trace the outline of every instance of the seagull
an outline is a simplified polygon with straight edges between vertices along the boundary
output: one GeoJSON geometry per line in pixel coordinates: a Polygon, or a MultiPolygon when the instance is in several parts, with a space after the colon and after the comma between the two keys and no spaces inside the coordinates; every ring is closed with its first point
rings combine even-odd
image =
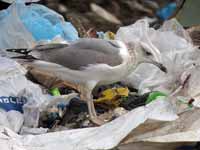
{"type": "Polygon", "coordinates": [[[19,59],[26,59],[25,63],[27,63],[36,68],[49,73],[54,73],[55,77],[56,76],[62,80],[70,82],[76,84],[80,85],[80,91],[82,99],[86,101],[87,103],[90,120],[94,123],[98,125],[104,124],[99,118],[96,113],[93,101],[92,92],[95,87],[98,86],[114,83],[123,79],[131,73],[132,73],[137,66],[142,63],[150,63],[155,65],[163,71],[166,72],[166,68],[162,64],[152,60],[149,56],[152,53],[143,48],[137,48],[132,46],[132,48],[127,48],[127,45],[121,41],[113,40],[107,40],[91,38],[84,38],[76,41],[68,45],[66,44],[55,44],[39,45],[31,49],[6,49],[10,52],[15,52],[23,55],[12,58],[19,59]]]}

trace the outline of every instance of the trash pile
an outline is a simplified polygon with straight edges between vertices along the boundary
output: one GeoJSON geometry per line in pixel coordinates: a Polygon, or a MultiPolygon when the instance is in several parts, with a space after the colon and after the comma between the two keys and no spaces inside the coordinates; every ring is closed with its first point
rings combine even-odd
{"type": "MultiPolygon", "coordinates": [[[[55,56],[59,48],[68,47],[79,39],[78,33],[75,28],[70,22],[66,22],[63,17],[47,7],[37,4],[26,5],[24,1],[20,0],[11,4],[9,8],[0,12],[1,31],[0,44],[0,52],[1,56],[0,65],[0,141],[2,149],[15,150],[21,149],[26,150],[52,150],[55,148],[62,150],[67,149],[72,150],[111,149],[121,144],[140,142],[158,142],[162,143],[177,142],[195,142],[200,140],[199,131],[199,114],[200,100],[199,102],[200,89],[198,77],[200,73],[199,62],[200,55],[198,47],[193,44],[188,32],[174,19],[167,21],[157,30],[150,27],[147,20],[142,19],[131,25],[119,28],[116,34],[111,32],[97,32],[94,30],[89,30],[87,40],[89,41],[95,38],[110,42],[113,47],[121,48],[112,40],[119,40],[126,44],[129,49],[133,49],[141,52],[148,56],[148,60],[153,60],[167,67],[165,73],[153,64],[147,63],[141,63],[131,72],[129,76],[124,77],[121,81],[108,84],[97,85],[92,91],[93,101],[98,118],[103,121],[102,125],[98,126],[91,119],[88,101],[81,96],[87,95],[88,90],[85,85],[85,93],[82,93],[83,87],[77,82],[76,84],[69,81],[63,80],[63,76],[57,76],[55,72],[63,69],[58,66],[54,66],[57,70],[51,73],[35,68],[29,64],[37,58],[30,57],[31,49],[34,48],[43,52],[46,48],[55,51],[55,56]],[[10,51],[19,51],[30,59],[26,62],[10,58],[23,58],[10,52],[10,51]],[[51,44],[52,47],[46,47],[51,44]]],[[[112,78],[106,75],[106,78],[113,79],[115,75],[113,73],[112,78]]],[[[105,71],[102,67],[98,75],[105,71]]],[[[89,47],[83,43],[78,46],[89,47]]],[[[39,56],[43,53],[35,53],[39,56]]],[[[73,58],[75,62],[75,54],[74,53],[73,58]]],[[[48,58],[49,53],[44,58],[48,58]]],[[[139,55],[135,55],[137,60],[139,55]]],[[[78,77],[75,73],[73,77],[78,77]]],[[[45,63],[41,65],[50,65],[45,63]]],[[[89,44],[94,45],[91,41],[89,44]]]]}
{"type": "Polygon", "coordinates": [[[164,21],[170,18],[175,15],[177,10],[179,10],[180,6],[183,2],[183,0],[128,0],[124,1],[124,0],[111,1],[103,0],[83,0],[81,4],[78,0],[59,1],[59,5],[57,1],[44,0],[44,4],[57,11],[61,13],[68,18],[74,18],[70,21],[78,23],[80,19],[80,23],[86,31],[91,28],[95,28],[99,31],[117,31],[119,27],[131,24],[139,19],[144,18],[148,18],[152,23],[158,21],[164,21]]]}

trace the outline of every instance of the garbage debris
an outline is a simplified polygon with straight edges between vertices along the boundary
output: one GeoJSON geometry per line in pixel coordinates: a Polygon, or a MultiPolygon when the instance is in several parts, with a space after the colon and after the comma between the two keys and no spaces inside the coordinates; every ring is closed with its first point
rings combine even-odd
{"type": "Polygon", "coordinates": [[[114,89],[109,89],[102,92],[102,97],[101,97],[96,100],[95,99],[95,103],[105,103],[109,105],[109,104],[114,106],[115,107],[119,106],[120,103],[119,98],[123,97],[127,97],[129,93],[129,92],[128,88],[112,88],[114,89]]]}
{"type": "Polygon", "coordinates": [[[119,19],[108,12],[101,7],[95,4],[96,3],[91,3],[90,8],[91,6],[92,11],[96,12],[95,13],[108,21],[109,21],[116,24],[121,24],[121,21],[119,19]]]}
{"type": "Polygon", "coordinates": [[[177,6],[176,2],[171,2],[173,3],[170,3],[166,6],[165,7],[160,9],[161,10],[158,10],[156,14],[157,14],[158,17],[162,20],[166,20],[173,16],[174,15],[177,8],[177,6]]]}
{"type": "Polygon", "coordinates": [[[119,87],[121,88],[116,88],[108,89],[104,91],[99,95],[103,96],[95,100],[95,104],[102,105],[103,103],[105,108],[107,104],[110,108],[115,108],[120,106],[125,108],[127,110],[131,110],[140,106],[143,106],[148,104],[160,97],[167,97],[167,95],[161,92],[157,91],[146,93],[142,95],[138,95],[137,93],[130,93],[128,88],[119,87]]]}
{"type": "Polygon", "coordinates": [[[54,48],[51,44],[46,46],[36,47],[32,49],[27,50],[15,49],[6,51],[16,52],[25,56],[14,57],[19,58],[26,60],[35,59],[34,61],[28,62],[24,61],[24,64],[27,64],[34,68],[48,73],[52,73],[56,76],[65,81],[71,82],[75,84],[78,83],[80,84],[81,92],[81,99],[88,101],[87,103],[89,111],[90,119],[96,124],[102,124],[103,122],[98,119],[94,106],[94,102],[90,100],[92,98],[91,94],[93,89],[99,84],[106,84],[116,82],[127,76],[133,70],[141,63],[149,63],[154,65],[158,67],[162,71],[166,72],[166,68],[160,63],[148,58],[148,56],[144,54],[139,52],[139,49],[130,49],[132,50],[129,54],[127,47],[123,42],[119,41],[115,41],[90,38],[83,38],[69,45],[57,44],[54,48]],[[115,67],[118,66],[121,73],[117,75],[115,67]],[[134,53],[138,54],[136,58],[134,53]],[[115,52],[120,51],[120,54],[115,52]],[[51,51],[54,49],[56,51],[51,51]]]}
{"type": "Polygon", "coordinates": [[[91,38],[97,38],[109,40],[114,40],[115,38],[115,34],[113,32],[109,31],[108,31],[104,33],[103,31],[98,32],[94,29],[92,28],[87,31],[87,36],[91,38]]]}
{"type": "Polygon", "coordinates": [[[34,135],[38,135],[48,133],[46,132],[50,129],[46,128],[40,128],[42,127],[38,128],[30,128],[23,126],[20,131],[20,135],[31,135],[29,134],[34,135]]]}
{"type": "Polygon", "coordinates": [[[3,126],[7,127],[11,129],[15,132],[18,133],[20,130],[23,124],[24,120],[23,114],[20,113],[20,112],[12,110],[7,112],[2,109],[0,109],[0,114],[1,118],[0,121],[0,125],[3,126]]]}
{"type": "MultiPolygon", "coordinates": [[[[55,127],[60,121],[64,115],[66,111],[67,107],[66,109],[66,104],[60,103],[59,104],[51,106],[52,107],[47,108],[47,110],[43,111],[43,115],[39,118],[43,119],[41,121],[46,123],[47,125],[44,127],[50,128],[50,129],[55,127]]],[[[42,126],[44,126],[43,124],[42,126]]]]}
{"type": "Polygon", "coordinates": [[[142,95],[134,94],[133,95],[131,94],[120,103],[120,106],[126,109],[127,110],[131,110],[141,106],[145,106],[147,100],[149,96],[149,93],[146,93],[142,95]]]}
{"type": "Polygon", "coordinates": [[[110,40],[114,40],[115,38],[115,34],[113,32],[107,31],[108,32],[103,33],[105,32],[98,32],[96,33],[98,38],[110,40]]]}
{"type": "Polygon", "coordinates": [[[1,26],[0,49],[13,48],[30,48],[34,46],[40,41],[47,41],[52,40],[57,37],[59,36],[65,40],[70,41],[74,41],[78,39],[78,33],[71,23],[69,22],[65,22],[63,17],[57,13],[53,11],[42,5],[37,4],[25,5],[23,0],[19,0],[10,5],[8,9],[0,11],[0,16],[1,16],[0,20],[1,26]]]}
{"type": "MultiPolygon", "coordinates": [[[[133,129],[137,127],[146,120],[150,115],[153,120],[155,114],[159,115],[160,120],[164,119],[165,120],[171,121],[178,118],[169,107],[165,109],[166,101],[159,101],[152,102],[150,107],[141,107],[137,108],[130,112],[100,127],[96,127],[80,129],[76,130],[68,130],[60,132],[50,133],[45,134],[41,135],[37,135],[25,136],[17,135],[7,128],[1,127],[1,132],[0,136],[5,137],[10,137],[5,139],[6,141],[10,139],[9,145],[15,144],[20,145],[16,148],[22,148],[27,149],[33,147],[38,147],[42,148],[46,150],[50,150],[59,146],[59,149],[64,150],[67,146],[70,150],[75,149],[79,150],[98,149],[110,149],[116,147],[133,129]],[[156,113],[156,108],[162,110],[162,111],[156,113]],[[153,114],[151,114],[152,110],[155,110],[153,114]],[[26,143],[26,145],[22,144],[19,143],[26,143]],[[10,140],[14,138],[17,140],[10,140]],[[169,117],[165,116],[169,114],[169,117]],[[26,136],[26,141],[24,140],[26,136]],[[47,139],[48,136],[48,141],[47,139]]],[[[4,145],[4,147],[9,149],[7,144],[4,145]]],[[[158,115],[156,118],[158,119],[158,115]]]]}
{"type": "Polygon", "coordinates": [[[23,112],[23,105],[27,103],[27,98],[23,97],[24,96],[20,97],[16,97],[12,96],[6,97],[7,96],[3,96],[1,97],[0,98],[0,107],[7,111],[14,110],[21,112],[23,112]]]}
{"type": "MultiPolygon", "coordinates": [[[[21,93],[24,96],[28,98],[28,102],[23,106],[25,122],[24,120],[24,126],[30,128],[30,133],[36,134],[40,133],[39,127],[48,128],[50,132],[58,130],[55,128],[59,127],[58,131],[64,129],[66,130],[80,128],[93,127],[94,125],[90,120],[88,113],[87,105],[84,101],[80,101],[80,99],[78,96],[76,99],[66,98],[63,100],[51,100],[54,98],[49,95],[43,95],[41,91],[37,93],[41,93],[40,97],[36,96],[37,90],[33,90],[34,94],[26,88],[25,92],[21,93]],[[41,100],[39,104],[37,102],[40,98],[41,100]],[[48,103],[46,102],[47,98],[49,101],[48,103]]],[[[151,103],[147,104],[145,103],[148,98],[143,99],[143,105],[137,110],[145,111],[141,114],[148,114],[139,119],[140,121],[144,119],[151,118],[158,120],[170,120],[168,121],[174,120],[178,118],[173,108],[169,102],[162,99],[160,101],[159,98],[160,98],[158,92],[157,95],[152,98],[151,95],[151,103]],[[152,101],[155,98],[159,100],[152,101]]],[[[119,107],[121,104],[116,105],[117,108],[113,110],[103,107],[102,105],[96,104],[95,108],[96,108],[97,113],[102,120],[106,122],[111,121],[110,123],[114,122],[121,117],[122,118],[132,112],[136,111],[134,108],[128,109],[132,111],[129,111],[119,107]]],[[[102,102],[102,101],[106,102],[114,98],[121,97],[123,101],[126,101],[129,96],[129,92],[128,88],[123,88],[118,85],[112,89],[108,89],[107,91],[103,92],[104,98],[97,100],[97,102],[102,102]]],[[[63,96],[60,91],[60,87],[56,88],[48,85],[49,89],[51,90],[47,90],[56,98],[57,96],[61,98],[63,96]]],[[[41,133],[46,132],[42,130],[41,133]]],[[[42,74],[40,71],[38,74],[42,74]]],[[[28,130],[24,133],[29,132],[28,130]]],[[[129,133],[126,131],[127,135],[129,133]]],[[[74,95],[73,93],[70,95],[74,95]]],[[[117,143],[112,146],[116,145],[117,143]]]]}
{"type": "Polygon", "coordinates": [[[61,94],[58,88],[52,88],[54,89],[50,89],[50,93],[54,96],[60,96],[61,94]]]}
{"type": "Polygon", "coordinates": [[[167,95],[161,92],[158,91],[150,93],[145,103],[147,104],[155,100],[159,97],[162,96],[166,97],[167,95]]]}
{"type": "MultiPolygon", "coordinates": [[[[63,117],[59,119],[61,120],[60,121],[59,125],[61,125],[67,127],[69,129],[80,128],[91,127],[95,125],[89,120],[89,118],[88,111],[86,102],[82,101],[81,101],[79,97],[77,97],[72,99],[71,99],[70,103],[66,107],[66,111],[63,117]]],[[[102,105],[96,105],[96,107],[95,108],[98,114],[103,115],[103,114],[108,112],[110,110],[106,108],[101,106],[102,105]]],[[[44,127],[46,127],[49,123],[46,122],[41,120],[43,122],[41,126],[44,127]]],[[[112,114],[111,115],[112,117],[112,114]]]]}
{"type": "Polygon", "coordinates": [[[118,118],[119,117],[129,112],[122,107],[117,107],[119,108],[114,109],[114,117],[118,118]]]}
{"type": "MultiPolygon", "coordinates": [[[[15,13],[19,23],[34,41],[27,41],[30,47],[21,47],[21,42],[7,50],[26,55],[14,57],[29,59],[20,65],[13,60],[1,57],[0,62],[0,105],[0,139],[3,149],[14,150],[22,149],[26,150],[35,149],[52,150],[56,148],[62,150],[67,149],[72,150],[111,149],[123,143],[150,142],[194,142],[199,141],[199,109],[200,105],[199,96],[199,53],[198,48],[193,45],[192,40],[182,26],[175,20],[166,21],[160,29],[156,30],[150,27],[148,21],[143,19],[130,26],[122,27],[117,31],[116,35],[112,32],[98,32],[94,29],[88,30],[88,38],[78,40],[78,34],[72,24],[65,22],[62,16],[40,5],[35,4],[25,5],[25,1],[16,1],[8,9],[0,12],[0,23],[2,16],[11,20],[15,13]],[[72,43],[63,44],[62,38],[68,41],[76,41],[72,43]],[[37,15],[42,12],[51,16],[37,15]],[[43,40],[51,41],[47,46],[43,40]],[[54,31],[46,33],[53,26],[54,31]],[[89,49],[98,54],[90,54],[89,49]],[[87,50],[83,54],[79,50],[87,50]],[[35,46],[35,42],[40,45],[35,46]],[[54,44],[55,40],[59,43],[54,44]]],[[[120,4],[151,15],[161,7],[152,2],[127,1],[120,4]]],[[[103,11],[104,19],[112,18],[111,23],[121,24],[114,15],[112,15],[98,5],[91,3],[91,8],[100,16],[103,11]]],[[[167,8],[162,9],[159,15],[164,20],[169,18],[178,6],[168,4],[167,8]]],[[[13,43],[5,43],[9,45],[13,43]]]]}

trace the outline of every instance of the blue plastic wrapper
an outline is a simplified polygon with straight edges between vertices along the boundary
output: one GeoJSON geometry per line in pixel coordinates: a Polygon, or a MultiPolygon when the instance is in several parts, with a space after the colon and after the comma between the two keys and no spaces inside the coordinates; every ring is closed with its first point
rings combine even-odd
{"type": "Polygon", "coordinates": [[[156,15],[160,18],[160,19],[165,20],[169,19],[174,13],[177,7],[177,5],[174,1],[173,3],[170,3],[165,7],[157,11],[156,15]]]}
{"type": "Polygon", "coordinates": [[[5,96],[1,96],[0,99],[0,108],[4,109],[6,111],[15,110],[20,112],[23,113],[23,106],[26,102],[27,104],[27,99],[24,97],[18,97],[8,96],[10,97],[5,96]]]}

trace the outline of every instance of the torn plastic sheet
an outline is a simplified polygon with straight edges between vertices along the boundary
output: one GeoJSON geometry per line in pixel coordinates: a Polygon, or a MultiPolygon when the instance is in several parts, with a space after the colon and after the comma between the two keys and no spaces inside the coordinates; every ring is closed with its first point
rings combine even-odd
{"type": "Polygon", "coordinates": [[[187,111],[179,115],[179,119],[176,120],[172,122],[148,122],[148,121],[142,125],[132,132],[129,136],[131,138],[126,139],[126,143],[139,142],[137,141],[150,142],[168,143],[181,142],[195,142],[200,141],[200,132],[199,125],[200,121],[199,117],[200,113],[200,109],[194,109],[190,111],[187,111]]]}
{"type": "Polygon", "coordinates": [[[137,108],[122,116],[106,124],[99,127],[80,129],[63,131],[59,132],[50,133],[39,135],[31,135],[21,136],[14,133],[7,128],[1,127],[0,130],[1,131],[0,136],[0,143],[4,143],[3,146],[7,147],[8,150],[16,150],[20,149],[27,150],[52,150],[56,148],[60,150],[66,150],[66,146],[68,150],[85,150],[110,149],[116,147],[130,132],[141,124],[145,122],[148,118],[155,119],[171,121],[177,119],[177,116],[171,108],[168,102],[163,100],[158,100],[152,103],[146,107],[145,106],[137,108]],[[151,112],[155,112],[152,115],[151,112]],[[156,114],[156,109],[158,111],[156,114]]]}
{"type": "Polygon", "coordinates": [[[29,134],[34,135],[44,134],[47,133],[48,129],[49,128],[41,128],[43,127],[37,128],[30,128],[23,126],[20,131],[20,135],[25,135],[29,134]]]}

